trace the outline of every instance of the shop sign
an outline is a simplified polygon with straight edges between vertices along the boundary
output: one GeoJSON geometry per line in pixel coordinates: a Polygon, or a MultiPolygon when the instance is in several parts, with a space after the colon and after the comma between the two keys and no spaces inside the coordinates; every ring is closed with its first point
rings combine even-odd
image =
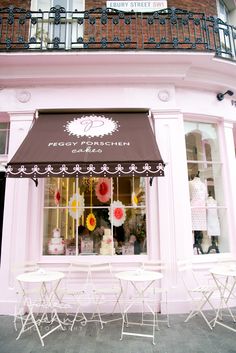
{"type": "Polygon", "coordinates": [[[168,8],[167,7],[167,0],[151,0],[147,1],[143,0],[145,1],[106,1],[106,4],[107,8],[111,8],[123,11],[131,12],[129,11],[140,12],[153,12],[168,8]]]}

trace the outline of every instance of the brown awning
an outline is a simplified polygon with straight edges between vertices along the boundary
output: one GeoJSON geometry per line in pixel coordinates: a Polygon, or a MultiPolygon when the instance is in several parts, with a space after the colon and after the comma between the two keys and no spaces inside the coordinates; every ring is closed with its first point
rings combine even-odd
{"type": "Polygon", "coordinates": [[[29,177],[34,178],[52,176],[59,177],[82,176],[124,176],[128,175],[151,176],[164,176],[164,165],[149,120],[147,112],[138,112],[126,113],[122,112],[100,113],[73,113],[40,113],[25,139],[7,166],[7,177],[29,177]]]}

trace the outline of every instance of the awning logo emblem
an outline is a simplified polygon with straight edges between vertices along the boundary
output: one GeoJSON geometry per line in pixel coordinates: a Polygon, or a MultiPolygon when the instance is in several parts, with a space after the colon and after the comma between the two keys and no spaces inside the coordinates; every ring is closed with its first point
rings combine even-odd
{"type": "Polygon", "coordinates": [[[70,134],[68,135],[73,135],[79,137],[87,136],[88,137],[102,137],[105,135],[110,135],[114,132],[118,130],[118,122],[114,121],[112,118],[108,118],[102,115],[97,115],[91,114],[93,115],[89,115],[83,116],[79,118],[75,118],[72,120],[67,122],[65,126],[65,130],[70,134]]]}

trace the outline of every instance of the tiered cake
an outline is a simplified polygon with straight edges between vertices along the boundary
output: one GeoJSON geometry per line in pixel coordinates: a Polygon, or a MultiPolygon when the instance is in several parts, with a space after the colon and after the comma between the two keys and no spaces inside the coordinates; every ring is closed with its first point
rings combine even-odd
{"type": "Polygon", "coordinates": [[[59,255],[64,254],[65,250],[65,247],[64,242],[61,236],[60,235],[60,230],[59,228],[55,228],[53,231],[53,235],[51,239],[48,244],[48,253],[52,255],[59,255]]]}
{"type": "Polygon", "coordinates": [[[111,229],[104,229],[104,233],[103,238],[101,243],[100,254],[101,255],[111,255],[115,254],[115,247],[114,249],[113,241],[111,233],[111,229]]]}

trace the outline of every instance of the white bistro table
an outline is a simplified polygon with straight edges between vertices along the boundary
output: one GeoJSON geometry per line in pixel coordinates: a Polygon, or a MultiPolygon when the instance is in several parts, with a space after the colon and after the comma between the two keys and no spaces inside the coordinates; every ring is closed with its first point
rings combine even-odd
{"type": "Polygon", "coordinates": [[[116,276],[120,281],[122,290],[122,292],[125,296],[125,307],[122,315],[123,321],[122,319],[121,341],[124,335],[144,337],[152,338],[154,345],[155,343],[155,328],[156,324],[155,319],[155,312],[149,303],[155,300],[155,298],[151,298],[146,295],[148,289],[153,286],[156,281],[162,279],[163,275],[159,272],[152,271],[138,270],[131,270],[117,273],[116,276]],[[142,321],[138,323],[139,322],[132,322],[128,321],[128,313],[135,304],[142,304],[142,321]],[[140,326],[145,325],[152,326],[152,334],[148,334],[135,332],[125,331],[124,329],[125,325],[128,326],[129,324],[134,325],[138,325],[140,326]],[[149,312],[152,316],[154,320],[150,320],[153,324],[145,324],[143,318],[143,314],[144,306],[146,306],[149,312]],[[131,286],[134,290],[134,294],[131,299],[131,301],[128,300],[124,288],[123,282],[131,286]]]}
{"type": "Polygon", "coordinates": [[[230,326],[222,321],[221,313],[223,309],[227,310],[233,322],[236,323],[236,319],[232,312],[232,311],[229,305],[229,301],[234,297],[235,300],[235,295],[234,291],[236,284],[236,264],[234,265],[226,265],[218,266],[210,270],[210,274],[211,273],[219,291],[220,295],[220,302],[216,314],[216,316],[213,322],[213,328],[217,324],[236,332],[236,328],[230,326]]]}
{"type": "Polygon", "coordinates": [[[42,346],[44,346],[44,342],[43,339],[58,328],[64,329],[61,324],[61,321],[59,320],[55,306],[55,300],[58,304],[60,301],[57,295],[57,289],[61,280],[65,277],[64,272],[52,271],[46,271],[40,268],[38,271],[23,273],[17,276],[16,278],[18,281],[22,290],[23,296],[23,302],[27,309],[28,313],[17,338],[18,340],[22,334],[27,331],[34,327],[38,333],[42,346]],[[40,331],[39,328],[46,316],[48,310],[51,311],[51,320],[49,323],[57,322],[57,326],[51,326],[53,327],[49,330],[47,326],[47,331],[43,336],[40,331]],[[32,284],[40,284],[40,290],[39,294],[40,296],[36,301],[28,295],[27,290],[25,290],[25,285],[29,285],[32,284]],[[38,312],[39,310],[43,311],[38,320],[38,313],[35,312],[36,308],[38,312]]]}
{"type": "Polygon", "coordinates": [[[21,287],[24,296],[26,296],[25,288],[24,283],[33,284],[39,283],[41,285],[40,292],[43,303],[44,302],[51,299],[49,298],[53,295],[55,295],[59,301],[59,299],[56,292],[60,282],[65,276],[63,272],[53,271],[46,271],[42,269],[33,272],[29,272],[23,273],[17,276],[17,279],[21,287]],[[55,282],[57,283],[53,289],[49,289],[47,285],[52,283],[55,282]]]}

